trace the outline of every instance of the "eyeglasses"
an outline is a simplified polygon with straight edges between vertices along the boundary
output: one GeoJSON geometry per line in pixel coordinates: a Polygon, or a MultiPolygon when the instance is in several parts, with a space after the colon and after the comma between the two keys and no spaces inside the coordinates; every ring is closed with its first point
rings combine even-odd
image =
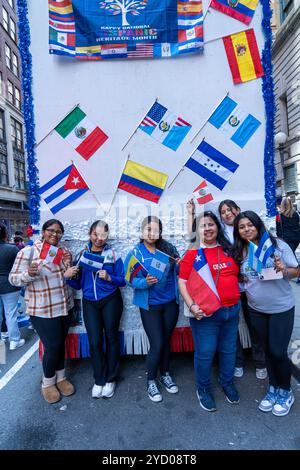
{"type": "Polygon", "coordinates": [[[58,235],[56,236],[61,237],[63,234],[63,232],[59,230],[50,229],[46,229],[44,230],[48,232],[52,235],[58,235]]]}

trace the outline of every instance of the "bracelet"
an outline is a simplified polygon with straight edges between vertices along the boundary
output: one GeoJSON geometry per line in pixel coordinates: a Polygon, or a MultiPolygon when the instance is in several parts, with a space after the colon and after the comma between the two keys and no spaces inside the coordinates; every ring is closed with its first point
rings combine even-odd
{"type": "Polygon", "coordinates": [[[191,308],[195,305],[197,304],[193,302],[190,306],[189,309],[190,313],[191,312],[191,308]]]}

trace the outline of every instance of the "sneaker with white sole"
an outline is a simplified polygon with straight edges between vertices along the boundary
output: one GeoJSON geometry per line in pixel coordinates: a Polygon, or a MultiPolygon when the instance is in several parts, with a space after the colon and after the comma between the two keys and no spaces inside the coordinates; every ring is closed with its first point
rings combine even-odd
{"type": "Polygon", "coordinates": [[[271,385],[270,385],[265,396],[260,403],[258,408],[262,411],[265,412],[271,412],[277,400],[278,389],[271,385]]]}
{"type": "Polygon", "coordinates": [[[95,383],[92,389],[92,397],[94,398],[98,398],[102,397],[102,394],[103,386],[97,385],[95,383]]]}
{"type": "Polygon", "coordinates": [[[106,398],[110,398],[114,395],[116,384],[116,382],[108,382],[103,386],[102,393],[102,397],[106,398]]]}
{"type": "Polygon", "coordinates": [[[10,345],[9,348],[10,350],[14,350],[18,348],[23,346],[25,343],[25,339],[21,339],[18,341],[10,341],[10,345]]]}
{"type": "Polygon", "coordinates": [[[267,378],[268,376],[267,369],[265,368],[256,368],[256,378],[262,380],[267,378]]]}
{"type": "Polygon", "coordinates": [[[243,367],[235,367],[234,370],[234,377],[240,378],[243,377],[244,371],[243,367]]]}
{"type": "Polygon", "coordinates": [[[165,387],[166,391],[173,394],[178,393],[178,386],[175,384],[170,375],[167,371],[165,374],[166,375],[161,375],[160,380],[161,384],[165,387]]]}
{"type": "Polygon", "coordinates": [[[290,390],[286,390],[279,388],[275,405],[273,406],[272,413],[276,416],[285,416],[289,413],[290,409],[294,402],[294,396],[292,391],[290,390]]]}
{"type": "Polygon", "coordinates": [[[162,401],[162,397],[161,393],[160,393],[155,380],[148,380],[147,385],[147,389],[148,395],[151,401],[156,402],[160,402],[162,401]]]}

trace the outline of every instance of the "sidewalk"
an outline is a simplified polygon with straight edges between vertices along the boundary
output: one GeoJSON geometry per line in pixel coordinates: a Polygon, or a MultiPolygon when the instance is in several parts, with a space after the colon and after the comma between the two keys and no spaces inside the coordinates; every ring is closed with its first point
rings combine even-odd
{"type": "Polygon", "coordinates": [[[291,282],[295,297],[295,316],[294,327],[291,340],[289,347],[289,355],[292,365],[292,372],[296,379],[300,382],[300,284],[296,284],[296,280],[292,280],[291,282]]]}

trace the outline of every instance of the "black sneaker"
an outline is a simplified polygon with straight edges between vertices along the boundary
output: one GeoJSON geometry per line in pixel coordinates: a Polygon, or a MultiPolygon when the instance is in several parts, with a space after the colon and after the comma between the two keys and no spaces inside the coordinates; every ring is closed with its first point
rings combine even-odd
{"type": "Polygon", "coordinates": [[[232,404],[238,404],[240,400],[240,397],[238,392],[233,383],[231,383],[222,387],[224,392],[226,396],[227,401],[232,404]]]}
{"type": "Polygon", "coordinates": [[[147,390],[149,398],[154,402],[158,402],[162,401],[162,396],[160,393],[155,380],[149,380],[147,383],[147,390]]]}
{"type": "Polygon", "coordinates": [[[211,412],[216,411],[216,406],[214,398],[211,392],[207,390],[204,389],[196,391],[200,406],[205,410],[211,412]]]}
{"type": "Polygon", "coordinates": [[[160,381],[161,383],[165,388],[168,392],[173,394],[178,392],[178,388],[177,386],[172,379],[169,373],[167,371],[164,376],[163,374],[160,378],[160,381]]]}

